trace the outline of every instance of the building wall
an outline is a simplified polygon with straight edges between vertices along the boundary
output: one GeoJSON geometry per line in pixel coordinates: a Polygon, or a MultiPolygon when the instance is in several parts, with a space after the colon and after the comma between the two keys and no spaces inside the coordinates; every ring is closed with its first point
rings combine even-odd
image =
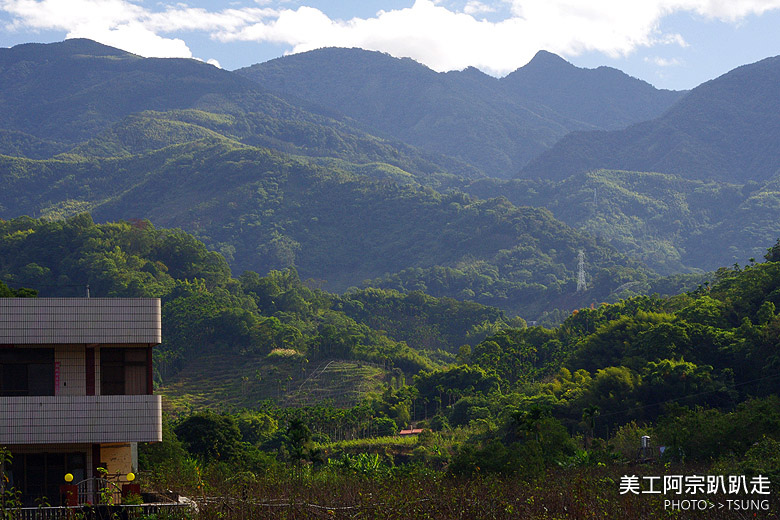
{"type": "Polygon", "coordinates": [[[161,399],[159,395],[119,395],[115,396],[41,396],[0,398],[0,445],[74,443],[107,443],[158,442],[162,440],[161,399]]]}
{"type": "MultiPolygon", "coordinates": [[[[59,473],[67,471],[67,466],[84,466],[77,471],[86,478],[95,476],[95,464],[106,464],[110,479],[123,483],[128,473],[137,469],[137,443],[162,441],[161,397],[152,395],[101,395],[101,354],[108,349],[143,348],[147,353],[147,381],[143,386],[138,369],[139,363],[132,352],[126,351],[128,391],[134,393],[142,386],[144,392],[151,392],[151,348],[161,342],[161,307],[159,298],[0,298],[0,348],[21,349],[29,348],[52,349],[54,362],[54,386],[24,386],[21,371],[9,377],[13,384],[0,399],[0,446],[7,446],[17,456],[18,471],[30,489],[29,493],[39,495],[43,484],[48,495],[61,484],[59,473]],[[38,483],[37,469],[42,459],[46,468],[45,484],[38,483]],[[94,365],[94,384],[87,381],[88,366],[94,365]],[[94,352],[94,363],[87,363],[87,350],[94,352]]],[[[17,352],[4,357],[2,362],[17,365],[35,375],[34,381],[50,381],[51,361],[50,353],[30,353],[27,358],[17,352]]],[[[119,361],[106,358],[107,387],[109,392],[117,392],[123,376],[115,374],[119,361]]]]}
{"type": "Polygon", "coordinates": [[[86,395],[86,382],[85,349],[84,345],[57,345],[55,348],[55,376],[58,380],[55,385],[55,395],[62,396],[82,396],[86,395]]]}
{"type": "Polygon", "coordinates": [[[95,395],[102,395],[100,390],[101,372],[101,365],[100,358],[101,348],[94,348],[95,364],[95,395]]]}
{"type": "Polygon", "coordinates": [[[0,344],[10,345],[29,344],[142,344],[155,345],[161,343],[161,311],[160,300],[155,298],[1,298],[0,303],[0,344]]]}
{"type": "Polygon", "coordinates": [[[130,443],[124,444],[101,445],[100,449],[101,457],[101,462],[105,463],[109,478],[118,482],[127,483],[127,474],[134,471],[134,466],[132,445],[130,443]]]}

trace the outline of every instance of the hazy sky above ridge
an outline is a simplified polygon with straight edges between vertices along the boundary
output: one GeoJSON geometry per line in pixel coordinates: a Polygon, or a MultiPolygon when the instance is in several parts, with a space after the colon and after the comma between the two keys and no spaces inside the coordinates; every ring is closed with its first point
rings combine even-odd
{"type": "Polygon", "coordinates": [[[382,51],[398,57],[410,57],[438,71],[457,70],[471,65],[495,76],[502,76],[527,63],[540,48],[555,53],[580,67],[612,66],[661,88],[688,89],[741,65],[780,54],[780,0],[364,0],[355,2],[332,0],[241,0],[222,2],[207,0],[174,1],[160,0],[0,0],[0,48],[28,42],[55,42],[70,37],[88,38],[144,56],[197,58],[231,70],[285,55],[329,46],[354,47],[382,51]]]}

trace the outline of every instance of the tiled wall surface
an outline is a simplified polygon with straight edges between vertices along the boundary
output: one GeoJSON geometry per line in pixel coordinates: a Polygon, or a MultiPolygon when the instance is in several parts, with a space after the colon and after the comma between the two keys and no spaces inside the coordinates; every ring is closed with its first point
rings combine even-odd
{"type": "Polygon", "coordinates": [[[82,345],[57,345],[55,348],[55,363],[59,363],[57,366],[58,373],[56,375],[57,380],[55,384],[55,388],[56,395],[63,396],[82,396],[86,395],[85,354],[85,347],[82,345]]]}
{"type": "Polygon", "coordinates": [[[160,300],[155,298],[1,298],[0,303],[0,344],[65,344],[69,343],[94,344],[159,344],[161,340],[161,313],[160,300]]]}
{"type": "Polygon", "coordinates": [[[5,397],[0,399],[0,445],[24,444],[153,442],[162,440],[161,397],[152,395],[131,395],[127,396],[63,396],[5,397]]]}

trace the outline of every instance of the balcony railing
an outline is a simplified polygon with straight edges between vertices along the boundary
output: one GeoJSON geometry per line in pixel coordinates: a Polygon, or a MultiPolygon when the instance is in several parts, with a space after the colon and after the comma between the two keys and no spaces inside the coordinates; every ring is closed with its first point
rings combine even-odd
{"type": "Polygon", "coordinates": [[[176,503],[158,503],[156,504],[126,505],[104,505],[90,506],[21,508],[17,510],[7,510],[12,518],[22,520],[72,520],[78,518],[99,520],[105,518],[118,518],[134,520],[140,520],[150,518],[164,518],[174,520],[186,520],[192,518],[193,514],[192,508],[188,504],[176,503]]]}

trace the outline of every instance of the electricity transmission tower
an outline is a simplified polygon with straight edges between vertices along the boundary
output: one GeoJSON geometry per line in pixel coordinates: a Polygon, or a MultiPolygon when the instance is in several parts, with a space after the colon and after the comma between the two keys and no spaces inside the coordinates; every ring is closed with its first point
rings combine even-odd
{"type": "Polygon", "coordinates": [[[578,260],[578,269],[577,288],[577,292],[583,291],[587,289],[585,274],[585,270],[584,251],[579,249],[578,260]]]}

